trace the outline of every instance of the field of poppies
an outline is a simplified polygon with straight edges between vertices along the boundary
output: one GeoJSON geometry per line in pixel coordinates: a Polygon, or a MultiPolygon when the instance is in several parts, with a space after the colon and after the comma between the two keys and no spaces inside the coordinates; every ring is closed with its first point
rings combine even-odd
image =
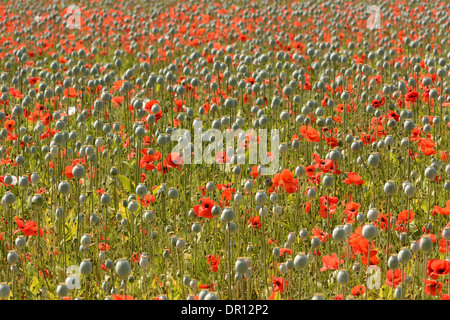
{"type": "Polygon", "coordinates": [[[450,4],[445,1],[298,1],[246,0],[224,1],[44,1],[12,1],[0,5],[0,298],[10,300],[269,300],[450,300],[450,113],[450,4]]]}

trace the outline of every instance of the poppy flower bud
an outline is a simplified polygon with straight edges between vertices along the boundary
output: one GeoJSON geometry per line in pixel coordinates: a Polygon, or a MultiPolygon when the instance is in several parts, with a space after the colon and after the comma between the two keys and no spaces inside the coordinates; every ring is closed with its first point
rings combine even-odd
{"type": "Polygon", "coordinates": [[[367,224],[363,226],[362,233],[363,237],[369,240],[373,240],[376,237],[377,233],[377,228],[372,224],[367,224]]]}
{"type": "Polygon", "coordinates": [[[407,248],[403,248],[398,254],[398,261],[403,264],[404,264],[408,263],[411,259],[412,258],[412,254],[410,250],[407,248]]]}
{"type": "Polygon", "coordinates": [[[57,295],[61,298],[68,296],[69,292],[69,290],[68,286],[64,283],[60,284],[59,284],[56,290],[57,295]]]}
{"type": "Polygon", "coordinates": [[[424,252],[428,252],[432,250],[433,248],[433,243],[430,237],[426,235],[420,239],[420,249],[424,252]]]}
{"type": "Polygon", "coordinates": [[[131,267],[129,263],[126,259],[122,258],[124,259],[119,259],[117,263],[116,264],[116,268],[115,268],[117,275],[123,279],[126,279],[131,273],[131,267]]]}
{"type": "Polygon", "coordinates": [[[394,255],[391,255],[388,260],[388,268],[394,270],[399,268],[399,262],[398,257],[395,253],[394,255]]]}
{"type": "Polygon", "coordinates": [[[83,260],[80,265],[80,273],[86,276],[90,274],[92,271],[92,264],[90,260],[91,259],[83,259],[83,260]]]}

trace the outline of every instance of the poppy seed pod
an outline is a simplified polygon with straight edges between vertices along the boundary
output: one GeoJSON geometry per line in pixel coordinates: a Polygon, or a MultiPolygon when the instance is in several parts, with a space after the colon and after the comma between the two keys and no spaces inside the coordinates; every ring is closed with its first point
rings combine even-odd
{"type": "Polygon", "coordinates": [[[411,184],[409,184],[405,186],[404,191],[405,195],[410,198],[414,196],[415,194],[415,189],[413,185],[411,184]]]}
{"type": "Polygon", "coordinates": [[[303,269],[307,266],[308,262],[308,260],[307,256],[303,253],[299,253],[295,256],[294,261],[294,267],[298,269],[303,269]]]}
{"type": "Polygon", "coordinates": [[[181,251],[182,250],[185,248],[186,244],[184,240],[185,239],[179,238],[176,243],[176,248],[181,251]]]}
{"type": "Polygon", "coordinates": [[[148,253],[143,253],[141,256],[140,261],[139,259],[139,264],[142,269],[146,269],[148,267],[149,263],[149,258],[147,254],[148,253]]]}
{"type": "Polygon", "coordinates": [[[420,240],[420,249],[424,252],[428,252],[432,250],[433,248],[433,244],[432,240],[429,236],[425,235],[427,236],[423,236],[420,240]]]}
{"type": "Polygon", "coordinates": [[[346,237],[350,236],[353,230],[352,225],[350,223],[346,223],[343,227],[345,234],[346,237]]]}
{"type": "Polygon", "coordinates": [[[221,221],[224,223],[229,223],[234,220],[235,214],[233,210],[229,207],[226,207],[223,211],[221,217],[221,221]]]}
{"type": "Polygon", "coordinates": [[[253,190],[254,186],[254,185],[253,181],[249,180],[247,180],[244,185],[244,189],[248,192],[251,192],[253,190]]]}
{"type": "Polygon", "coordinates": [[[442,232],[442,236],[445,240],[449,241],[450,239],[450,229],[448,228],[444,228],[442,232]]]}
{"type": "Polygon", "coordinates": [[[417,241],[413,241],[410,246],[411,251],[415,254],[419,252],[420,250],[420,246],[418,242],[417,241]]]}
{"type": "Polygon", "coordinates": [[[139,204],[134,200],[133,200],[129,202],[127,207],[130,212],[136,212],[139,207],[139,204]]]}
{"type": "Polygon", "coordinates": [[[378,218],[378,211],[374,208],[373,208],[368,211],[367,216],[368,221],[373,222],[377,220],[378,218]]]}
{"type": "Polygon", "coordinates": [[[197,233],[201,232],[201,225],[198,223],[193,223],[192,226],[192,232],[197,233]]]}
{"type": "Polygon", "coordinates": [[[303,166],[297,166],[295,170],[295,175],[298,177],[302,177],[306,174],[305,169],[303,166]]]}
{"type": "Polygon", "coordinates": [[[310,188],[309,190],[308,188],[307,196],[310,200],[314,199],[316,197],[317,193],[315,189],[314,188],[310,188]]]}
{"type": "Polygon", "coordinates": [[[396,186],[394,182],[392,181],[387,181],[384,186],[384,191],[386,195],[390,196],[394,194],[395,194],[396,190],[396,186]]]}
{"type": "Polygon", "coordinates": [[[307,238],[308,236],[308,230],[304,228],[300,230],[299,234],[300,238],[304,239],[303,240],[307,238]]]}
{"type": "Polygon", "coordinates": [[[15,243],[16,247],[19,249],[20,249],[25,247],[27,242],[25,237],[21,236],[20,236],[16,238],[15,243]]]}
{"type": "Polygon", "coordinates": [[[340,242],[345,240],[346,236],[345,230],[341,227],[343,226],[337,226],[337,227],[333,229],[332,236],[334,240],[340,242]]]}
{"type": "Polygon", "coordinates": [[[204,300],[219,300],[217,296],[212,292],[210,292],[206,294],[204,298],[204,300]]]}
{"type": "Polygon", "coordinates": [[[80,265],[80,273],[86,276],[90,274],[92,271],[92,264],[90,260],[91,259],[83,259],[83,260],[80,265]]]}
{"type": "Polygon", "coordinates": [[[123,279],[126,279],[131,273],[131,267],[129,263],[126,259],[120,259],[116,264],[116,268],[115,268],[117,275],[123,279]]]}
{"type": "Polygon", "coordinates": [[[337,275],[337,282],[342,285],[344,285],[348,283],[350,279],[349,276],[349,275],[347,270],[340,270],[337,275]]]}
{"type": "Polygon", "coordinates": [[[314,236],[311,240],[311,247],[314,249],[316,249],[320,247],[321,241],[318,237],[314,236]]]}
{"type": "Polygon", "coordinates": [[[88,234],[84,234],[81,238],[81,242],[80,240],[81,245],[85,246],[89,246],[91,243],[91,236],[88,234]]]}
{"type": "Polygon", "coordinates": [[[62,194],[63,195],[67,195],[70,191],[70,184],[66,181],[62,181],[58,186],[58,192],[62,194]]]}
{"type": "Polygon", "coordinates": [[[261,191],[261,190],[257,192],[255,196],[256,204],[263,205],[267,200],[267,196],[264,190],[261,191]]]}
{"type": "Polygon", "coordinates": [[[1,204],[4,206],[10,205],[14,204],[15,200],[15,195],[13,193],[9,192],[6,192],[2,198],[1,204]]]}
{"type": "Polygon", "coordinates": [[[403,248],[398,254],[398,261],[403,264],[404,264],[408,263],[411,259],[412,258],[412,254],[409,248],[403,248]]]}
{"type": "Polygon", "coordinates": [[[323,186],[327,188],[331,187],[333,185],[334,181],[334,179],[332,175],[328,174],[326,174],[323,179],[322,182],[323,186]]]}
{"type": "Polygon", "coordinates": [[[365,224],[362,230],[362,234],[365,239],[372,240],[376,237],[377,233],[377,228],[372,224],[365,224]]]}
{"type": "Polygon", "coordinates": [[[17,263],[19,258],[17,253],[14,251],[10,251],[9,253],[8,251],[7,258],[7,262],[12,265],[18,264],[17,263]]]}
{"type": "Polygon", "coordinates": [[[85,173],[85,169],[83,165],[77,164],[77,165],[73,167],[72,171],[72,175],[76,178],[78,179],[84,177],[85,173]]]}
{"type": "Polygon", "coordinates": [[[243,258],[238,258],[235,264],[235,268],[238,273],[243,275],[244,274],[248,271],[249,267],[248,262],[243,258]]]}
{"type": "Polygon", "coordinates": [[[38,209],[42,207],[44,203],[44,201],[43,197],[39,194],[33,196],[31,202],[32,206],[34,209],[38,209]]]}
{"type": "Polygon", "coordinates": [[[178,190],[174,188],[170,188],[168,191],[168,195],[169,199],[175,200],[178,199],[179,195],[179,194],[178,190]]]}
{"type": "Polygon", "coordinates": [[[357,222],[362,223],[364,222],[366,218],[364,213],[358,213],[356,217],[357,222]]]}
{"type": "Polygon", "coordinates": [[[68,286],[64,283],[63,283],[59,285],[58,286],[56,290],[57,295],[61,298],[68,296],[69,292],[69,290],[68,286]]]}
{"type": "Polygon", "coordinates": [[[111,195],[110,197],[109,193],[103,193],[100,199],[100,202],[104,205],[106,205],[110,203],[111,201],[111,195]]]}
{"type": "Polygon", "coordinates": [[[433,166],[429,166],[429,167],[425,169],[425,176],[428,180],[432,180],[435,179],[436,175],[437,175],[437,171],[436,170],[433,166]]]}
{"type": "Polygon", "coordinates": [[[317,293],[315,294],[314,294],[311,300],[324,300],[324,298],[322,294],[321,293],[317,293]]]}
{"type": "Polygon", "coordinates": [[[147,187],[143,184],[138,184],[135,191],[137,196],[141,197],[141,198],[145,196],[147,193],[147,187]]]}
{"type": "Polygon", "coordinates": [[[378,166],[380,162],[380,158],[378,153],[373,153],[369,155],[368,160],[368,165],[371,166],[376,167],[378,166]]]}
{"type": "Polygon", "coordinates": [[[215,217],[216,217],[221,214],[221,208],[219,206],[215,205],[216,206],[213,206],[211,210],[211,214],[215,217]]]}
{"type": "Polygon", "coordinates": [[[297,236],[294,232],[290,232],[288,235],[287,239],[288,243],[292,244],[297,240],[297,236]]]}
{"type": "Polygon", "coordinates": [[[396,255],[391,255],[388,260],[388,268],[393,270],[398,269],[400,264],[398,258],[399,257],[395,254],[396,255]]]}

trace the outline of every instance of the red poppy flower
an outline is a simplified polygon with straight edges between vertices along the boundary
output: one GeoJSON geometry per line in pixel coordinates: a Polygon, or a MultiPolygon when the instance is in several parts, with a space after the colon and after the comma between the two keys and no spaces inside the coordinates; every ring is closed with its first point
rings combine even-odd
{"type": "Polygon", "coordinates": [[[194,212],[197,216],[202,217],[209,219],[214,218],[214,217],[211,212],[211,210],[216,204],[216,202],[208,198],[200,198],[199,200],[201,204],[193,206],[193,208],[194,212]]]}
{"type": "Polygon", "coordinates": [[[442,294],[442,288],[443,284],[444,283],[435,281],[435,280],[424,279],[421,281],[425,282],[425,293],[426,295],[437,296],[442,294]]]}
{"type": "Polygon", "coordinates": [[[354,172],[349,172],[347,175],[347,179],[343,180],[343,182],[349,185],[355,185],[359,186],[363,184],[365,181],[362,180],[360,175],[354,172]]]}
{"type": "Polygon", "coordinates": [[[131,295],[126,295],[126,298],[125,295],[121,295],[113,294],[112,296],[113,300],[135,300],[134,297],[130,296],[131,295]]]}
{"type": "MultiPolygon", "coordinates": [[[[396,269],[394,273],[392,269],[390,269],[387,271],[386,278],[387,280],[385,284],[390,287],[392,287],[392,285],[394,285],[394,289],[395,288],[399,285],[402,280],[402,272],[400,269],[396,269]]],[[[403,279],[405,279],[405,275],[403,273],[403,279]]]]}
{"type": "Polygon", "coordinates": [[[209,271],[213,272],[217,272],[218,270],[218,266],[220,262],[220,255],[215,256],[211,254],[207,256],[207,260],[209,265],[210,265],[209,271]]]}
{"type": "Polygon", "coordinates": [[[247,227],[253,227],[255,229],[259,229],[261,226],[260,217],[258,216],[253,216],[255,217],[250,217],[247,224],[247,227]]]}
{"type": "Polygon", "coordinates": [[[362,285],[358,285],[358,286],[353,287],[351,291],[351,294],[355,296],[360,296],[364,294],[366,290],[366,287],[362,285]]]}
{"type": "Polygon", "coordinates": [[[444,275],[446,275],[450,273],[450,264],[447,260],[431,259],[427,261],[427,273],[428,277],[433,278],[431,279],[437,280],[439,276],[444,275]]]}
{"type": "Polygon", "coordinates": [[[333,252],[331,256],[327,255],[324,255],[322,258],[323,267],[319,270],[322,272],[323,272],[330,269],[335,270],[339,269],[339,265],[344,263],[344,260],[342,259],[338,259],[337,254],[333,252]]]}
{"type": "Polygon", "coordinates": [[[21,217],[14,217],[15,221],[18,226],[18,229],[13,233],[16,233],[22,231],[24,235],[28,236],[37,235],[38,230],[38,226],[36,222],[30,220],[25,223],[24,222],[21,217]]]}

